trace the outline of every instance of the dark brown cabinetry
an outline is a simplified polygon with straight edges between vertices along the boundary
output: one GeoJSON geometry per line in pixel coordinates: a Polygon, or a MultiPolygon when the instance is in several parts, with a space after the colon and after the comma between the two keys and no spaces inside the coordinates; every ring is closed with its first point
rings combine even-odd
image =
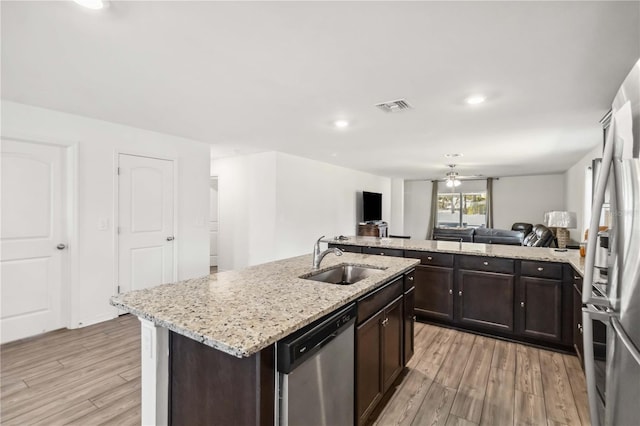
{"type": "Polygon", "coordinates": [[[388,256],[403,257],[404,255],[404,251],[399,249],[393,249],[373,247],[363,247],[362,253],[365,254],[384,255],[388,256]]]}
{"type": "Polygon", "coordinates": [[[413,355],[414,351],[415,315],[415,270],[405,274],[404,280],[403,318],[404,320],[403,330],[404,334],[404,346],[403,351],[404,365],[406,365],[413,355]]]}
{"type": "Polygon", "coordinates": [[[514,275],[491,272],[483,272],[467,270],[459,270],[457,275],[458,289],[456,297],[456,322],[474,327],[497,330],[504,332],[511,332],[514,328],[513,308],[514,304],[514,275]]]}
{"type": "Polygon", "coordinates": [[[338,248],[344,252],[362,253],[362,247],[358,246],[348,245],[337,244],[329,243],[328,246],[330,248],[338,248]]]}
{"type": "Polygon", "coordinates": [[[449,321],[453,320],[453,275],[454,255],[443,253],[412,251],[405,251],[405,257],[420,259],[421,263],[415,270],[415,312],[422,317],[443,321],[449,321]]]}
{"type": "MultiPolygon", "coordinates": [[[[562,265],[557,263],[527,261],[522,260],[521,265],[521,275],[518,282],[518,288],[516,304],[517,328],[517,333],[526,337],[560,343],[563,337],[562,326],[563,295],[562,290],[563,286],[562,277],[562,265]]],[[[567,344],[571,344],[570,340],[567,344]]]]}
{"type": "Polygon", "coordinates": [[[418,265],[415,271],[415,311],[422,316],[440,320],[453,320],[453,278],[454,276],[452,268],[418,265]]]}
{"type": "Polygon", "coordinates": [[[363,424],[404,368],[408,348],[413,352],[413,303],[412,298],[413,290],[412,283],[413,273],[411,272],[359,300],[356,334],[356,399],[355,403],[357,422],[363,424]],[[411,324],[407,328],[407,318],[411,315],[411,324]]]}
{"type": "Polygon", "coordinates": [[[543,278],[527,277],[522,276],[519,280],[518,287],[518,298],[516,307],[518,314],[518,334],[537,339],[558,342],[562,339],[561,319],[562,307],[562,281],[543,278]]]}
{"type": "Polygon", "coordinates": [[[573,304],[573,346],[583,367],[584,367],[584,357],[583,334],[582,311],[582,298],[581,294],[582,284],[582,278],[577,275],[574,275],[573,284],[572,300],[573,304]]]}
{"type": "Polygon", "coordinates": [[[402,316],[403,304],[403,299],[401,295],[356,328],[356,351],[357,355],[356,364],[356,410],[360,425],[364,423],[384,394],[401,372],[404,366],[402,354],[403,350],[403,320],[402,316]]]}

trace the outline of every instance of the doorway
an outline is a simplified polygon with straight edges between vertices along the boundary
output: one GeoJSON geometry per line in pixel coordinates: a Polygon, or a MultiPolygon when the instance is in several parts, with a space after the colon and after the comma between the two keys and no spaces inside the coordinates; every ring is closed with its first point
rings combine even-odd
{"type": "Polygon", "coordinates": [[[65,171],[65,147],[2,139],[1,175],[2,213],[0,237],[2,294],[0,324],[2,343],[8,342],[64,327],[63,308],[63,286],[64,266],[67,261],[67,246],[65,225],[66,213],[64,187],[65,171]]]}
{"type": "Polygon", "coordinates": [[[175,258],[176,253],[174,213],[174,162],[170,160],[125,154],[118,155],[118,292],[142,289],[175,281],[175,258]]]}

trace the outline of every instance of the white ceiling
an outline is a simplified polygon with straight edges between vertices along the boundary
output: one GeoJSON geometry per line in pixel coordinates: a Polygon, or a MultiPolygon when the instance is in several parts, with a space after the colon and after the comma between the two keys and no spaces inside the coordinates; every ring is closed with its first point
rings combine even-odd
{"type": "Polygon", "coordinates": [[[605,114],[620,83],[640,54],[640,2],[181,2],[112,2],[110,8],[100,12],[88,11],[71,2],[2,2],[2,98],[207,142],[229,154],[276,150],[386,176],[414,179],[442,177],[447,170],[444,153],[462,152],[465,156],[457,161],[460,173],[500,176],[559,172],[567,169],[600,141],[599,119],[605,114]],[[383,113],[372,105],[403,97],[416,109],[396,114],[383,113]],[[479,91],[489,96],[485,105],[469,107],[463,98],[479,91]],[[346,131],[333,128],[332,121],[344,117],[353,123],[346,131]]]}

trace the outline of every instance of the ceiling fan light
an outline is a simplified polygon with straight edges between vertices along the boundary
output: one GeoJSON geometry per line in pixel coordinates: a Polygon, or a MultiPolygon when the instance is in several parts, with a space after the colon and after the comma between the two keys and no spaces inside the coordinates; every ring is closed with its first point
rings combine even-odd
{"type": "Polygon", "coordinates": [[[446,186],[450,188],[454,186],[454,181],[450,179],[446,181],[446,186]]]}
{"type": "Polygon", "coordinates": [[[457,187],[460,186],[461,182],[460,180],[456,179],[454,179],[453,182],[453,186],[457,187]]]}

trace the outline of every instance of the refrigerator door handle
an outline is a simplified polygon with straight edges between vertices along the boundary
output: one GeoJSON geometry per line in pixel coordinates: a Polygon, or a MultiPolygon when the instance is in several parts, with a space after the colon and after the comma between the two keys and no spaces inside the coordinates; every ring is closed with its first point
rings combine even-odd
{"type": "Polygon", "coordinates": [[[583,282],[582,297],[583,303],[593,303],[592,298],[592,290],[595,260],[595,256],[597,249],[597,237],[601,215],[602,206],[604,202],[604,198],[614,154],[614,145],[615,121],[612,116],[609,132],[607,134],[600,170],[593,197],[591,216],[587,246],[587,251],[585,261],[585,273],[583,282]]]}
{"type": "Polygon", "coordinates": [[[596,320],[607,323],[611,315],[607,311],[599,310],[593,305],[588,305],[582,309],[583,339],[584,364],[591,421],[592,426],[600,426],[601,422],[598,411],[598,401],[599,397],[596,385],[594,348],[593,347],[593,320],[596,320]]]}
{"type": "Polygon", "coordinates": [[[640,363],[640,352],[635,346],[632,341],[629,337],[624,330],[617,317],[611,315],[610,320],[612,325],[621,342],[623,343],[627,350],[632,356],[639,365],[640,363]]]}

